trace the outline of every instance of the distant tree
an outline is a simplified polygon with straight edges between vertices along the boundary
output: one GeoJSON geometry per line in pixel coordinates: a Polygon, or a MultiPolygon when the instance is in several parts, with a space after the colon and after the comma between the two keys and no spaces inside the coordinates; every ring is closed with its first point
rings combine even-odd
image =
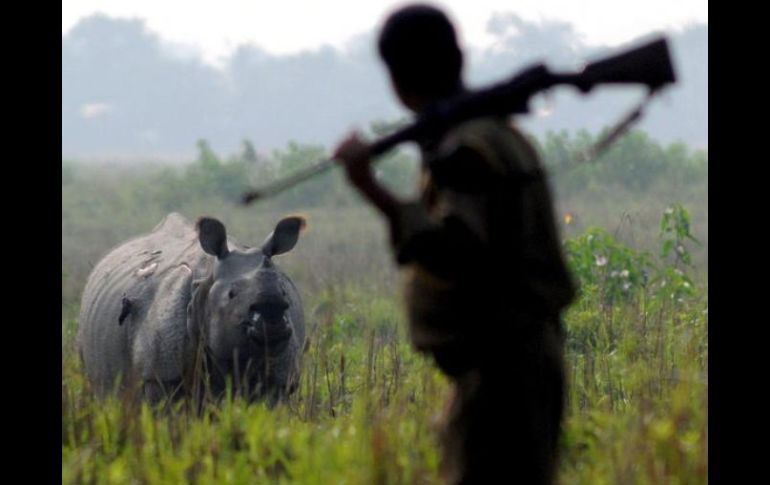
{"type": "MultiPolygon", "coordinates": [[[[348,202],[347,195],[350,191],[346,183],[343,183],[340,171],[336,169],[332,169],[281,193],[276,199],[285,207],[317,206],[327,204],[344,204],[348,202]]],[[[326,149],[320,145],[302,144],[291,141],[284,150],[277,150],[272,153],[273,164],[276,168],[275,178],[281,178],[291,176],[299,171],[324,159],[328,156],[326,149]]]]}
{"type": "Polygon", "coordinates": [[[581,160],[581,156],[598,141],[602,134],[593,135],[585,130],[581,130],[574,134],[569,134],[565,131],[547,134],[538,146],[561,194],[576,193],[602,186],[620,186],[638,193],[648,190],[657,183],[676,184],[687,184],[697,180],[707,180],[708,172],[708,158],[706,153],[702,151],[691,152],[683,143],[674,143],[663,145],[641,130],[634,130],[622,136],[605,152],[591,160],[581,160]]]}
{"type": "Polygon", "coordinates": [[[235,199],[246,187],[249,181],[247,166],[239,160],[231,160],[227,163],[222,163],[221,159],[214,153],[206,140],[200,138],[197,142],[198,156],[196,163],[190,166],[187,171],[186,180],[188,187],[195,188],[195,192],[201,194],[215,194],[228,199],[235,199]]]}
{"type": "Polygon", "coordinates": [[[251,141],[245,138],[242,143],[242,150],[240,159],[248,164],[256,164],[258,159],[256,151],[251,141]]]}
{"type": "Polygon", "coordinates": [[[285,150],[275,150],[274,157],[278,163],[280,176],[284,176],[289,175],[297,171],[321,160],[326,157],[326,150],[323,146],[315,145],[302,144],[295,141],[290,141],[285,150]]]}
{"type": "Polygon", "coordinates": [[[257,152],[254,148],[254,144],[249,140],[244,139],[241,143],[241,161],[251,165],[256,165],[257,161],[257,152]]]}
{"type": "Polygon", "coordinates": [[[216,169],[221,164],[219,159],[210,147],[208,143],[205,139],[199,139],[196,144],[198,149],[198,155],[197,162],[205,169],[216,169]]]}

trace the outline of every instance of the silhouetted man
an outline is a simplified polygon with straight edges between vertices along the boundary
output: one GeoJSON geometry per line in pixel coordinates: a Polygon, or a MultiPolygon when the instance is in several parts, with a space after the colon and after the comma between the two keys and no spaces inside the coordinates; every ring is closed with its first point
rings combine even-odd
{"type": "MultiPolygon", "coordinates": [[[[421,141],[423,179],[420,200],[402,203],[375,181],[371,171],[367,145],[354,134],[337,148],[335,156],[344,163],[349,180],[388,219],[396,261],[402,266],[412,342],[418,350],[432,355],[440,369],[452,379],[454,395],[447,408],[447,420],[443,435],[443,473],[451,484],[551,484],[555,477],[564,396],[563,343],[560,315],[575,293],[562,256],[548,189],[537,155],[526,138],[503,119],[487,118],[466,122],[433,139],[421,141]]],[[[397,11],[388,18],[379,37],[379,53],[388,67],[394,89],[403,104],[417,114],[465,90],[461,74],[463,61],[453,27],[441,10],[417,4],[397,11]]]]}

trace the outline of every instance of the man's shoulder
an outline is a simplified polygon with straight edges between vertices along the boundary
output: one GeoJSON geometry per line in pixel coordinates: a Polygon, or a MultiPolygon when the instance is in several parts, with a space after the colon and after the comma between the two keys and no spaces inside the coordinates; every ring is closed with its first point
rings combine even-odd
{"type": "Polygon", "coordinates": [[[536,168],[539,164],[537,153],[528,136],[518,128],[501,118],[485,117],[464,122],[451,129],[444,137],[440,146],[440,153],[445,156],[457,152],[472,152],[495,172],[526,171],[536,168]]]}
{"type": "Polygon", "coordinates": [[[480,137],[486,139],[494,137],[517,137],[528,138],[527,134],[508,119],[504,117],[495,117],[489,116],[485,117],[475,118],[458,124],[448,131],[445,138],[461,137],[480,137]]]}
{"type": "Polygon", "coordinates": [[[463,122],[455,126],[447,132],[442,141],[442,145],[446,145],[462,143],[478,143],[489,144],[493,142],[496,138],[510,136],[510,125],[501,119],[489,117],[484,117],[463,122]]]}

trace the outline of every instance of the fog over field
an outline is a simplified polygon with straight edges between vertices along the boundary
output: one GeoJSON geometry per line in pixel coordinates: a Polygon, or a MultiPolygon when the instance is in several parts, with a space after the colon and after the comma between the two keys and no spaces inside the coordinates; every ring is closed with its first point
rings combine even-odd
{"type": "MultiPolygon", "coordinates": [[[[109,17],[98,14],[83,19],[62,37],[62,155],[66,158],[143,158],[189,159],[194,155],[196,139],[205,138],[215,150],[230,153],[238,149],[243,139],[251,140],[259,153],[268,153],[292,140],[329,146],[355,125],[364,126],[373,120],[392,120],[408,115],[397,105],[375,51],[373,31],[350,39],[345,49],[325,46],[291,55],[273,55],[256,45],[241,44],[218,68],[204,62],[194,47],[172,43],[147,28],[144,21],[109,17]]],[[[587,44],[571,24],[559,21],[528,22],[515,15],[498,13],[490,17],[487,31],[498,40],[489,48],[469,48],[466,75],[472,87],[499,80],[538,59],[553,68],[573,69],[583,61],[623,48],[587,44]]],[[[708,148],[708,25],[694,24],[683,29],[669,32],[679,83],[652,104],[639,127],[661,142],[682,141],[694,148],[708,148]]],[[[613,123],[644,95],[640,89],[604,89],[585,98],[577,96],[570,87],[556,90],[550,101],[534,100],[534,114],[521,120],[536,136],[551,130],[587,130],[595,132],[613,123]]]]}

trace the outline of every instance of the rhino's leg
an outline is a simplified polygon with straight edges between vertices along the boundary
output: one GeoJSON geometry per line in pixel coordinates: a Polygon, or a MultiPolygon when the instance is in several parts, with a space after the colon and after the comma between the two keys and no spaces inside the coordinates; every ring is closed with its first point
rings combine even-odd
{"type": "Polygon", "coordinates": [[[266,380],[266,397],[269,405],[272,406],[284,402],[296,391],[299,386],[299,356],[301,349],[295,342],[291,342],[284,352],[275,360],[266,380]]]}
{"type": "Polygon", "coordinates": [[[147,398],[152,402],[169,397],[172,393],[185,394],[176,389],[183,383],[184,370],[195,356],[189,347],[186,322],[186,309],[190,299],[189,288],[191,277],[190,268],[178,267],[164,275],[142,325],[133,342],[132,357],[133,367],[141,377],[147,398]]]}
{"type": "Polygon", "coordinates": [[[184,395],[183,390],[182,380],[180,379],[163,381],[164,380],[152,379],[146,379],[143,384],[144,397],[152,404],[157,404],[166,401],[171,402],[180,398],[184,395]]]}

